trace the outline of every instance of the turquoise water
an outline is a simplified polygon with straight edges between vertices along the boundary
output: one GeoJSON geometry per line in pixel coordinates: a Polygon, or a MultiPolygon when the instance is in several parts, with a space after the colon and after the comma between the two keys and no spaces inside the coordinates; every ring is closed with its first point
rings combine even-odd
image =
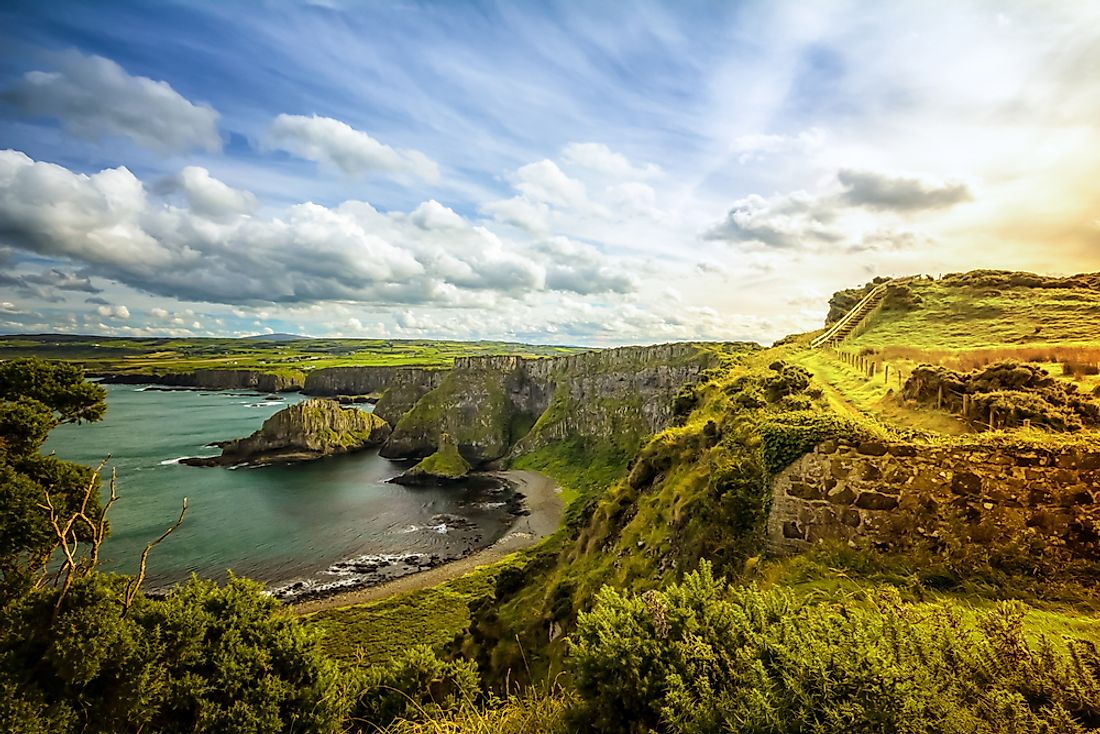
{"type": "Polygon", "coordinates": [[[414,571],[436,554],[438,561],[454,558],[499,538],[511,520],[500,489],[408,488],[384,482],[399,473],[402,468],[371,451],[295,465],[229,469],[191,467],[175,463],[180,457],[218,454],[205,443],[248,435],[276,411],[303,398],[296,394],[284,394],[274,401],[255,393],[148,389],[132,385],[108,385],[107,415],[101,423],[62,426],[54,431],[45,447],[66,459],[93,465],[112,454],[104,479],[116,468],[119,500],[110,512],[112,532],[102,551],[102,569],[135,572],[143,546],[176,521],[184,496],[190,505],[183,525],[150,553],[146,587],[156,589],[195,574],[224,579],[226,569],[267,582],[275,589],[299,580],[306,588],[352,586],[414,571]]]}

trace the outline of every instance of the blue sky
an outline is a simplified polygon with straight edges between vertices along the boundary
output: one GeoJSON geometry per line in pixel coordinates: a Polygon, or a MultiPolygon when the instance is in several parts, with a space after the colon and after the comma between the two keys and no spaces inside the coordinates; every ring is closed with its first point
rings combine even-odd
{"type": "Polygon", "coordinates": [[[877,275],[998,267],[1070,273],[1100,268],[1100,190],[1094,178],[1100,156],[1100,93],[1087,81],[1100,73],[1100,13],[1083,3],[483,3],[333,2],[314,3],[5,3],[0,21],[0,330],[119,334],[230,335],[268,330],[344,336],[496,338],[603,345],[691,338],[768,340],[818,325],[830,292],[877,275]]]}

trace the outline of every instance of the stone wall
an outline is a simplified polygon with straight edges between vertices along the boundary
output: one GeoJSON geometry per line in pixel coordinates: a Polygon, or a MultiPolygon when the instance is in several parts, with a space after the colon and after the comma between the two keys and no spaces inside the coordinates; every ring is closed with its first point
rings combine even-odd
{"type": "Polygon", "coordinates": [[[883,548],[901,548],[922,540],[943,541],[945,533],[963,533],[967,542],[997,542],[1037,534],[1076,557],[1095,557],[1100,550],[1100,448],[1050,450],[1030,448],[953,447],[873,443],[847,447],[828,440],[775,477],[768,526],[769,545],[778,552],[798,552],[823,539],[869,542],[883,548]]]}

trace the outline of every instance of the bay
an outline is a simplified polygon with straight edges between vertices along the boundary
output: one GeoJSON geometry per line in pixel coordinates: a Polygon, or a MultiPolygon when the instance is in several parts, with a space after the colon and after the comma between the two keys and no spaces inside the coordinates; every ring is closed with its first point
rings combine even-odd
{"type": "Polygon", "coordinates": [[[130,385],[106,385],[108,410],[103,422],[55,428],[43,451],[92,466],[111,454],[104,475],[104,498],[111,469],[116,470],[119,499],[110,512],[111,535],[101,552],[102,570],[135,573],[143,547],[175,522],[184,496],[190,504],[183,525],[151,552],[145,588],[158,589],[186,579],[191,573],[222,580],[227,570],[264,581],[288,598],[318,590],[360,586],[460,556],[500,538],[513,518],[508,512],[506,490],[495,485],[473,484],[467,487],[409,488],[385,482],[403,468],[369,451],[300,464],[236,469],[190,467],[176,463],[180,457],[218,454],[205,443],[250,435],[270,414],[304,398],[292,392],[273,399],[247,392],[166,390],[130,385]]]}

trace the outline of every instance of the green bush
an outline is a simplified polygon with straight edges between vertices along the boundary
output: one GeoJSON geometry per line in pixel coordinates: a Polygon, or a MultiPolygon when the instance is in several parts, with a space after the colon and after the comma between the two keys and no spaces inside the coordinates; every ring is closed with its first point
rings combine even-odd
{"type": "Polygon", "coordinates": [[[1023,633],[1023,604],[1004,604],[989,612],[973,613],[948,604],[903,605],[896,590],[886,586],[866,600],[817,604],[783,590],[732,588],[714,578],[706,561],[680,584],[638,596],[603,588],[592,611],[580,615],[571,655],[574,678],[582,703],[577,716],[590,730],[600,732],[702,734],[721,732],[764,734],[823,732],[995,734],[1002,732],[1071,734],[1096,730],[1100,722],[1100,654],[1094,644],[1055,645],[1046,639],[1028,640],[1023,633]]]}
{"type": "Polygon", "coordinates": [[[838,439],[853,442],[870,438],[868,431],[857,424],[834,413],[809,410],[779,414],[762,421],[759,428],[762,439],[763,456],[766,468],[773,475],[781,471],[820,443],[828,439],[838,439]]]}
{"type": "Polygon", "coordinates": [[[383,665],[370,666],[350,674],[349,686],[352,700],[348,721],[355,731],[373,732],[399,719],[409,721],[429,719],[445,713],[473,707],[480,690],[480,681],[475,664],[468,660],[446,661],[439,659],[429,646],[418,645],[383,665]]]}

